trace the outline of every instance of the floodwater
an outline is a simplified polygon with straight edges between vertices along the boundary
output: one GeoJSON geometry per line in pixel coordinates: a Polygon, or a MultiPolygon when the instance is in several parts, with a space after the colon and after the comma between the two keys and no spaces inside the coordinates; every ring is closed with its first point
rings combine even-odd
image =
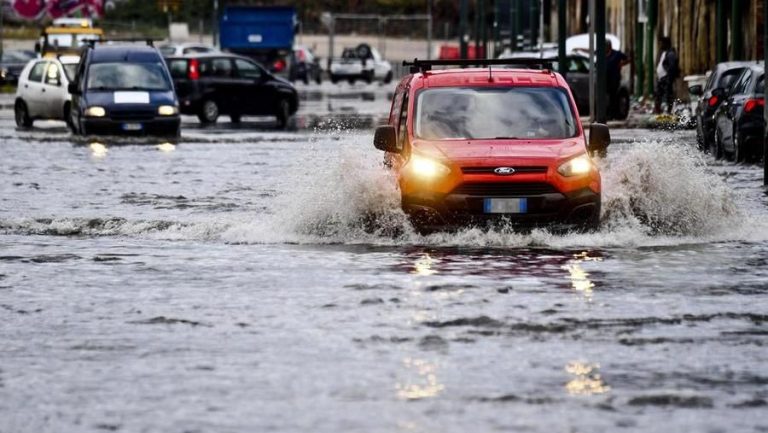
{"type": "Polygon", "coordinates": [[[604,196],[602,229],[597,233],[560,235],[472,229],[423,237],[414,233],[398,208],[397,191],[371,144],[371,129],[388,111],[387,92],[379,88],[336,98],[308,91],[294,131],[274,131],[269,120],[249,120],[237,128],[226,122],[206,130],[187,117],[182,139],[176,144],[127,139],[73,140],[59,122],[39,122],[32,131],[15,130],[11,109],[0,113],[0,432],[490,432],[494,431],[577,432],[655,431],[768,432],[768,266],[768,222],[761,167],[717,162],[693,150],[693,132],[616,130],[608,157],[602,161],[604,196]]]}

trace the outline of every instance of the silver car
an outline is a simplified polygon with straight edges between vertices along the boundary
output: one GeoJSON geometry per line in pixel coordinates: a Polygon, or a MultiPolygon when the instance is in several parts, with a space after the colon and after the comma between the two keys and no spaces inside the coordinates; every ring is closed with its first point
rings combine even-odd
{"type": "Polygon", "coordinates": [[[18,127],[26,128],[31,127],[35,119],[50,119],[63,120],[69,123],[71,102],[71,96],[67,89],[69,84],[75,77],[80,56],[60,56],[56,58],[44,58],[32,60],[25,66],[20,75],[16,93],[14,107],[16,123],[18,127]]]}

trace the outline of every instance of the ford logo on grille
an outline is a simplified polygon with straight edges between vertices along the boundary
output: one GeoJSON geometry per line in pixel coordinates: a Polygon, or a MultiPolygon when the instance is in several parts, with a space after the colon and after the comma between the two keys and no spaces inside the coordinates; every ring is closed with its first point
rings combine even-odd
{"type": "Polygon", "coordinates": [[[511,175],[515,173],[515,169],[511,167],[499,167],[494,169],[494,173],[498,175],[511,175]]]}

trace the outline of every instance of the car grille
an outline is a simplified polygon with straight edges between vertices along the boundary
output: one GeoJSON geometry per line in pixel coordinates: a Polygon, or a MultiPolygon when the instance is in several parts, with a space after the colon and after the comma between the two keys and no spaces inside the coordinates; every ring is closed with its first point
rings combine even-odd
{"type": "MultiPolygon", "coordinates": [[[[462,167],[461,169],[463,174],[494,174],[494,170],[501,166],[492,166],[490,167],[462,167]]],[[[521,166],[519,167],[512,167],[515,171],[512,175],[519,173],[547,173],[547,166],[521,166]]]]}
{"type": "Polygon", "coordinates": [[[118,121],[135,121],[150,120],[154,119],[155,115],[155,111],[141,110],[143,111],[114,111],[110,113],[111,119],[118,121]]]}
{"type": "Polygon", "coordinates": [[[494,183],[463,183],[453,190],[451,194],[457,194],[494,197],[495,196],[528,196],[559,192],[553,186],[547,183],[537,182],[534,183],[530,182],[526,183],[518,182],[496,182],[494,183]]]}

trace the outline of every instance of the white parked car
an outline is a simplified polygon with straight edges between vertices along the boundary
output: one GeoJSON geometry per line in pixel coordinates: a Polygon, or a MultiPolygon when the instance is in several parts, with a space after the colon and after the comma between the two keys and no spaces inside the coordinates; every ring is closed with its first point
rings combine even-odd
{"type": "Polygon", "coordinates": [[[68,91],[68,85],[75,78],[80,56],[60,56],[56,58],[43,58],[30,61],[21,72],[17,88],[14,107],[16,124],[20,127],[31,127],[35,119],[52,119],[63,120],[69,123],[70,116],[71,96],[68,91]]]}
{"type": "Polygon", "coordinates": [[[200,43],[180,43],[178,44],[170,44],[160,45],[158,48],[163,56],[164,57],[180,56],[188,54],[201,53],[218,52],[219,50],[212,46],[200,43]]]}
{"type": "Polygon", "coordinates": [[[388,61],[383,59],[377,49],[366,44],[361,44],[354,48],[345,48],[341,58],[336,58],[331,60],[329,73],[331,81],[335,83],[341,80],[347,80],[352,83],[359,79],[363,80],[369,83],[375,80],[379,80],[385,83],[389,83],[393,77],[392,66],[388,61]]]}

